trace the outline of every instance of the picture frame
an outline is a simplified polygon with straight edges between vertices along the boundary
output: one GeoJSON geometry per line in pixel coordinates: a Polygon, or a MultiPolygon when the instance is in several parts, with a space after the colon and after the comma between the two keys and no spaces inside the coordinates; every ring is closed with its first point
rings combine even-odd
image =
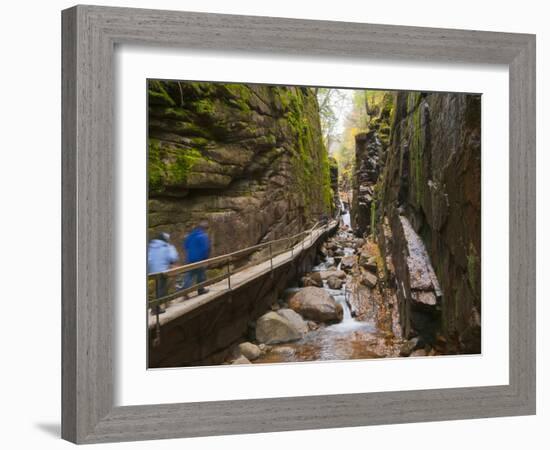
{"type": "Polygon", "coordinates": [[[535,304],[536,251],[535,208],[535,35],[258,17],[78,5],[62,12],[62,420],[62,438],[77,443],[89,443],[281,431],[534,414],[536,409],[535,304]],[[289,55],[305,54],[331,58],[345,57],[508,65],[509,71],[510,177],[509,384],[497,386],[239,400],[114,407],[114,380],[113,361],[115,274],[114,244],[115,178],[113,55],[117,44],[134,44],[289,55]]]}

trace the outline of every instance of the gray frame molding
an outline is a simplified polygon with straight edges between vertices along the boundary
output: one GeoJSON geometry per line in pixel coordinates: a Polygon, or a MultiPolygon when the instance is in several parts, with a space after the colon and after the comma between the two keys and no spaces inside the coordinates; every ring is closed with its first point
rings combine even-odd
{"type": "Polygon", "coordinates": [[[87,6],[76,6],[62,12],[62,177],[63,237],[62,258],[62,438],[78,443],[86,443],[246,433],[534,414],[535,410],[535,35],[319,21],[87,6]],[[510,68],[510,384],[501,386],[230,401],[114,407],[112,355],[115,265],[113,259],[114,202],[113,85],[113,46],[123,43],[289,55],[313,55],[360,58],[371,57],[425,61],[506,64],[510,68]]]}

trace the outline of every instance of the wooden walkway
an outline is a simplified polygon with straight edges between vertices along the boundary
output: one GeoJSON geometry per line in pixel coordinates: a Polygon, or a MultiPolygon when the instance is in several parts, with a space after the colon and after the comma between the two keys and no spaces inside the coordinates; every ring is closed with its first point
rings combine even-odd
{"type": "MultiPolygon", "coordinates": [[[[185,300],[180,297],[167,306],[165,312],[159,315],[159,325],[161,326],[210,302],[232,290],[236,289],[291,261],[296,258],[304,251],[313,246],[321,236],[338,226],[338,221],[332,220],[326,225],[315,230],[291,249],[274,257],[272,261],[269,259],[254,266],[232,273],[230,281],[231,287],[230,290],[228,280],[223,280],[208,287],[209,291],[205,294],[199,295],[195,293],[189,295],[189,299],[185,300]]],[[[148,311],[148,325],[150,329],[155,328],[157,324],[157,316],[148,311]]]]}

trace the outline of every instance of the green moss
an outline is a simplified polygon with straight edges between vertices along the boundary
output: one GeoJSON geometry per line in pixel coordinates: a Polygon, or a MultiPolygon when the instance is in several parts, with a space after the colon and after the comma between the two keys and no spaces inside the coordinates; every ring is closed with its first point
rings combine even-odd
{"type": "Polygon", "coordinates": [[[275,88],[274,93],[274,95],[279,101],[283,110],[287,110],[290,107],[292,94],[290,90],[288,88],[284,88],[280,87],[282,88],[275,88]]]}
{"type": "Polygon", "coordinates": [[[156,80],[149,80],[148,85],[148,100],[149,104],[154,105],[158,105],[175,106],[176,104],[167,91],[164,86],[163,82],[156,80]]]}
{"type": "Polygon", "coordinates": [[[150,104],[163,105],[167,105],[174,106],[175,104],[174,100],[171,99],[167,93],[149,90],[149,102],[150,104]]]}
{"type": "Polygon", "coordinates": [[[198,114],[205,115],[213,115],[215,112],[215,108],[214,104],[212,100],[207,98],[203,98],[193,103],[193,106],[195,110],[198,114]]]}
{"type": "Polygon", "coordinates": [[[187,111],[186,111],[182,108],[173,107],[169,107],[164,110],[164,115],[167,117],[179,120],[189,120],[189,115],[187,111]]]}
{"type": "MultiPolygon", "coordinates": [[[[410,149],[410,174],[412,175],[414,186],[415,200],[417,205],[420,205],[423,195],[424,186],[423,177],[423,154],[421,116],[420,108],[419,107],[415,109],[412,118],[413,121],[412,126],[412,137],[409,149],[410,149]]],[[[415,93],[408,94],[413,96],[413,101],[417,102],[415,93]]]]}
{"type": "Polygon", "coordinates": [[[167,180],[169,184],[176,185],[183,185],[187,181],[187,177],[191,169],[196,162],[202,158],[200,151],[193,149],[184,149],[176,153],[173,161],[167,165],[167,180]]]}
{"type": "Polygon", "coordinates": [[[191,139],[200,138],[207,140],[213,139],[212,131],[203,126],[201,126],[194,122],[179,122],[173,129],[181,134],[188,135],[191,139]]]}
{"type": "Polygon", "coordinates": [[[329,159],[328,152],[323,146],[322,152],[323,152],[321,164],[321,174],[322,178],[321,182],[322,184],[323,204],[326,210],[332,210],[333,205],[334,193],[331,185],[331,181],[330,170],[331,164],[329,159]]]}
{"type": "Polygon", "coordinates": [[[470,243],[468,252],[467,257],[467,266],[468,280],[471,287],[475,293],[477,287],[476,282],[477,276],[477,271],[479,267],[479,258],[476,251],[475,246],[471,243],[470,243]]]}
{"type": "Polygon", "coordinates": [[[223,92],[228,99],[228,103],[246,113],[251,112],[250,101],[252,93],[250,88],[246,85],[242,84],[225,84],[221,86],[223,92]]]}
{"type": "Polygon", "coordinates": [[[148,178],[149,190],[152,192],[158,192],[162,190],[163,166],[162,162],[161,155],[160,145],[158,141],[153,139],[149,139],[148,164],[148,178]]]}
{"type": "Polygon", "coordinates": [[[375,230],[376,220],[376,201],[375,199],[371,202],[370,221],[370,232],[375,239],[376,236],[375,230]]]}
{"type": "Polygon", "coordinates": [[[329,156],[320,136],[313,132],[320,124],[315,125],[313,121],[318,119],[318,112],[316,104],[308,96],[308,91],[303,89],[277,88],[275,94],[280,98],[284,111],[284,117],[291,132],[295,144],[292,157],[298,193],[305,208],[305,215],[310,218],[313,213],[321,212],[311,208],[316,205],[320,206],[324,212],[332,211],[334,194],[331,185],[329,156]],[[322,203],[312,201],[320,197],[322,203]]]}
{"type": "Polygon", "coordinates": [[[164,145],[159,141],[155,139],[149,139],[148,169],[149,191],[153,193],[160,193],[170,186],[184,186],[187,180],[188,175],[194,165],[199,161],[206,159],[198,149],[190,148],[180,148],[164,145]]]}

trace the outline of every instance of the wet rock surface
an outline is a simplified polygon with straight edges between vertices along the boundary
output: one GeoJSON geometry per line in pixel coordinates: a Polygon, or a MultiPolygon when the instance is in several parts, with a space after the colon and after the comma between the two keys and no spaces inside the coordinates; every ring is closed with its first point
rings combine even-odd
{"type": "Polygon", "coordinates": [[[285,317],[273,311],[272,311],[265,314],[258,319],[256,323],[256,338],[258,342],[268,344],[282,343],[297,340],[303,336],[303,332],[295,326],[295,324],[285,317]]]}
{"type": "Polygon", "coordinates": [[[262,353],[260,348],[256,345],[249,342],[246,342],[239,344],[238,348],[241,354],[250,361],[252,361],[258,358],[261,354],[262,353]]]}
{"type": "MultiPolygon", "coordinates": [[[[358,259],[354,257],[354,263],[349,267],[349,275],[339,269],[340,264],[333,268],[335,257],[328,257],[323,253],[323,260],[315,269],[324,281],[324,289],[301,288],[294,296],[304,291],[309,292],[308,297],[331,296],[342,310],[341,322],[329,324],[319,320],[307,320],[308,330],[300,340],[273,346],[271,350],[258,358],[254,363],[298,362],[305,361],[360,359],[391,357],[398,357],[404,341],[401,337],[400,326],[393,307],[395,300],[389,291],[387,296],[383,295],[381,286],[367,287],[360,283],[361,272],[358,259]],[[387,298],[390,298],[390,306],[387,305],[387,298]]],[[[356,239],[348,232],[340,232],[327,243],[325,248],[330,248],[334,251],[340,249],[344,255],[362,251],[370,257],[377,256],[373,253],[376,248],[370,241],[356,239]]],[[[288,305],[292,307],[292,296],[288,305]]]]}
{"type": "Polygon", "coordinates": [[[327,284],[330,289],[338,290],[342,288],[344,281],[341,279],[335,276],[330,276],[327,280],[327,284]]]}
{"type": "Polygon", "coordinates": [[[385,287],[392,288],[397,298],[397,307],[403,334],[409,337],[419,334],[430,345],[434,345],[440,335],[446,340],[433,351],[447,353],[480,353],[481,272],[480,267],[481,243],[481,101],[479,95],[403,92],[392,93],[392,102],[383,99],[368,115],[368,133],[356,136],[356,166],[352,221],[356,233],[361,236],[372,236],[379,245],[382,264],[369,260],[368,254],[359,254],[359,261],[363,268],[383,279],[385,287]]]}
{"type": "Polygon", "coordinates": [[[288,308],[278,310],[278,314],[280,315],[289,321],[296,330],[303,335],[309,331],[308,324],[304,320],[304,318],[293,310],[288,308]]]}
{"type": "Polygon", "coordinates": [[[302,289],[292,296],[289,301],[289,307],[307,319],[319,322],[338,322],[342,320],[343,316],[343,309],[326,290],[314,287],[307,287],[302,289]]]}
{"type": "Polygon", "coordinates": [[[346,278],[346,274],[344,271],[336,269],[332,269],[334,270],[324,270],[319,272],[322,279],[323,280],[325,280],[331,277],[335,277],[340,279],[344,279],[346,278]]]}
{"type": "Polygon", "coordinates": [[[232,361],[232,364],[251,364],[251,361],[244,356],[242,355],[232,361]]]}

